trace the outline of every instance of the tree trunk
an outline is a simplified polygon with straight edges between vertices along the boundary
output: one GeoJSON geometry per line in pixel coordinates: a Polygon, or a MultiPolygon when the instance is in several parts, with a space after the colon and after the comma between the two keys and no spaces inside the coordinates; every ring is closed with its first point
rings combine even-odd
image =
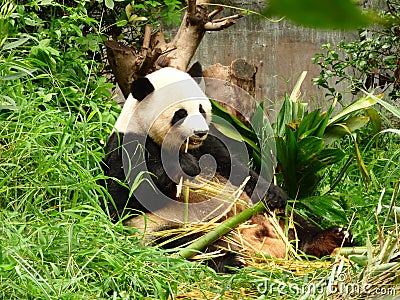
{"type": "Polygon", "coordinates": [[[129,95],[132,81],[157,69],[168,66],[174,67],[186,71],[194,54],[206,31],[219,31],[232,25],[244,15],[239,14],[219,19],[212,19],[224,9],[222,7],[218,7],[213,11],[209,13],[207,4],[211,0],[188,0],[188,5],[183,18],[179,29],[177,33],[170,43],[166,43],[161,29],[153,34],[150,26],[146,26],[144,36],[142,47],[139,51],[133,47],[129,47],[112,40],[106,41],[108,59],[116,79],[125,97],[129,95]]]}
{"type": "Polygon", "coordinates": [[[230,66],[224,66],[218,63],[207,68],[203,73],[204,77],[208,78],[219,79],[217,80],[206,80],[207,84],[207,95],[211,98],[218,101],[228,112],[237,118],[246,125],[249,125],[249,118],[253,115],[255,107],[255,103],[253,98],[255,94],[255,79],[257,68],[253,63],[249,62],[242,58],[233,61],[230,66]],[[227,85],[228,81],[232,85],[227,85]]]}

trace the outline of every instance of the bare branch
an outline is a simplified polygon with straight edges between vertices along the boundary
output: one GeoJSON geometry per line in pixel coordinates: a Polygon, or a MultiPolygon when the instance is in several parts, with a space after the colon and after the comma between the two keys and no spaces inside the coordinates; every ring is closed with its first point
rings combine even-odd
{"type": "Polygon", "coordinates": [[[146,49],[142,49],[142,54],[146,54],[142,57],[142,61],[139,68],[136,72],[138,75],[143,76],[156,68],[155,62],[159,59],[160,56],[172,50],[167,50],[167,45],[165,41],[163,31],[159,30],[152,35],[151,32],[151,27],[146,25],[144,36],[144,38],[143,47],[149,47],[146,49]],[[150,51],[148,50],[153,49],[150,51]]]}
{"type": "Polygon", "coordinates": [[[151,35],[151,30],[152,30],[150,25],[146,24],[144,33],[144,37],[141,52],[142,56],[144,57],[146,56],[148,51],[150,47],[151,35]]]}
{"type": "Polygon", "coordinates": [[[202,20],[201,16],[198,16],[196,8],[196,0],[189,0],[188,3],[187,14],[188,20],[191,24],[196,25],[194,24],[199,24],[202,20]]]}
{"type": "Polygon", "coordinates": [[[214,9],[216,10],[214,10],[210,13],[208,15],[208,19],[210,20],[215,16],[221,12],[224,8],[225,7],[219,6],[214,9]]]}
{"type": "Polygon", "coordinates": [[[235,24],[237,19],[241,18],[245,15],[240,14],[236,14],[229,17],[219,19],[208,22],[204,25],[204,30],[209,31],[217,31],[222,30],[235,24]]]}
{"type": "Polygon", "coordinates": [[[188,14],[195,14],[196,10],[196,0],[188,0],[188,6],[187,10],[188,14]]]}
{"type": "Polygon", "coordinates": [[[151,49],[159,48],[161,49],[165,49],[167,48],[167,44],[165,40],[163,31],[160,29],[158,29],[153,35],[152,33],[151,43],[150,48],[151,46],[151,49]]]}

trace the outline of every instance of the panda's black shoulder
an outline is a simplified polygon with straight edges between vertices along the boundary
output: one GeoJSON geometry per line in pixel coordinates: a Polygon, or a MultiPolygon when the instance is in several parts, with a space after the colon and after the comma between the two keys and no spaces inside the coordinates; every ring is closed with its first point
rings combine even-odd
{"type": "Polygon", "coordinates": [[[226,143],[227,138],[220,133],[213,125],[210,125],[210,129],[209,133],[207,137],[199,148],[195,150],[193,154],[199,159],[203,154],[209,154],[214,157],[219,164],[228,164],[231,159],[231,155],[228,150],[226,143]]]}

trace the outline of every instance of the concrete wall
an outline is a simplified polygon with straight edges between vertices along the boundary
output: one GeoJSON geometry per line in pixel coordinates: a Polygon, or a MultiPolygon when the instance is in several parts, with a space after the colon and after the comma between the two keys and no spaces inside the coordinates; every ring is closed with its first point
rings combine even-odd
{"type": "MultiPolygon", "coordinates": [[[[219,32],[211,32],[206,34],[197,51],[194,60],[200,61],[204,67],[218,62],[224,65],[228,65],[236,58],[245,58],[258,65],[256,94],[257,98],[264,101],[267,106],[271,105],[271,109],[280,103],[285,92],[290,93],[294,84],[302,71],[309,71],[302,90],[306,99],[318,99],[318,104],[323,105],[323,95],[324,91],[312,85],[311,78],[319,76],[320,67],[311,62],[316,52],[320,52],[321,45],[327,43],[336,44],[342,40],[351,40],[355,38],[355,33],[336,31],[324,31],[298,27],[284,21],[276,23],[270,22],[255,15],[249,15],[237,21],[234,26],[219,32]]],[[[260,11],[266,1],[249,1],[245,3],[236,0],[228,3],[233,6],[242,7],[256,11],[260,11]]]]}

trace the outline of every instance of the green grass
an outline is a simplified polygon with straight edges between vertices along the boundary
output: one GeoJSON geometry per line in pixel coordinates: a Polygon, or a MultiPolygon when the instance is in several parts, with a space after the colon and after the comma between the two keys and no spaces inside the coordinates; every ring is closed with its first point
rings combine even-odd
{"type": "MultiPolygon", "coordinates": [[[[220,295],[227,299],[265,299],[281,298],[298,299],[308,293],[303,289],[322,281],[322,286],[327,285],[331,277],[338,278],[337,264],[343,263],[342,271],[349,275],[345,279],[358,278],[356,282],[362,282],[364,268],[359,264],[340,259],[335,263],[329,259],[309,262],[273,260],[226,275],[218,275],[203,265],[174,258],[167,253],[152,247],[141,247],[141,236],[132,229],[125,228],[118,224],[112,224],[98,205],[106,192],[95,182],[101,177],[100,162],[104,154],[103,147],[118,111],[112,101],[100,97],[91,99],[99,104],[87,109],[89,94],[82,94],[78,90],[71,101],[81,97],[82,102],[74,105],[79,109],[58,106],[57,98],[63,96],[58,87],[49,86],[47,92],[35,85],[35,78],[15,81],[11,92],[10,86],[2,86],[2,94],[12,96],[18,108],[0,110],[0,139],[0,219],[0,299],[140,299],[144,297],[159,299],[175,298],[212,299],[220,295]],[[55,94],[44,110],[42,106],[46,96],[39,97],[38,93],[55,94]]],[[[363,188],[356,165],[352,165],[337,192],[348,202],[348,216],[355,212],[355,220],[351,228],[361,244],[365,244],[367,233],[375,245],[378,236],[375,215],[380,190],[385,186],[389,189],[384,195],[384,202],[389,205],[396,177],[398,146],[394,138],[377,154],[375,148],[366,154],[366,160],[375,181],[370,190],[363,188]]],[[[395,225],[394,219],[390,217],[386,233],[395,225]]],[[[387,261],[375,262],[371,259],[371,266],[380,266],[387,261]]],[[[394,283],[392,270],[385,280],[394,283]]],[[[376,275],[371,274],[371,281],[376,283],[376,275]]]]}
{"type": "MultiPolygon", "coordinates": [[[[98,24],[82,15],[82,10],[71,10],[59,20],[53,16],[48,25],[32,26],[36,11],[31,8],[26,16],[20,7],[14,7],[13,14],[4,19],[5,10],[0,9],[0,277],[0,299],[248,299],[299,299],[318,298],[318,294],[307,295],[307,287],[320,286],[324,293],[320,298],[327,298],[327,284],[350,283],[364,283],[391,288],[399,284],[399,264],[389,260],[399,248],[398,220],[386,206],[377,214],[379,199],[384,206],[399,202],[397,198],[399,178],[400,142],[397,135],[381,136],[378,144],[360,145],[373,182],[368,188],[364,187],[355,163],[351,164],[345,176],[334,192],[345,208],[349,219],[353,218],[351,229],[360,245],[368,245],[366,250],[352,261],[342,257],[311,261],[292,261],[269,259],[231,274],[217,274],[202,264],[175,258],[165,251],[152,247],[142,247],[142,236],[133,229],[111,223],[98,204],[107,194],[96,182],[103,177],[100,164],[104,153],[103,148],[119,113],[119,107],[111,100],[110,85],[99,73],[103,68],[99,46],[88,49],[87,45],[93,45],[93,36],[86,37],[79,35],[79,26],[83,20],[95,28],[98,24]],[[384,251],[371,251],[381,243],[384,251]]],[[[346,295],[342,292],[328,297],[365,298],[366,294],[360,293],[346,295]]],[[[349,156],[353,146],[344,142],[340,146],[349,156]]],[[[339,165],[329,171],[333,179],[340,170],[339,165]]],[[[329,187],[330,179],[327,174],[324,182],[329,187]]],[[[99,34],[96,41],[102,40],[99,34]]]]}

